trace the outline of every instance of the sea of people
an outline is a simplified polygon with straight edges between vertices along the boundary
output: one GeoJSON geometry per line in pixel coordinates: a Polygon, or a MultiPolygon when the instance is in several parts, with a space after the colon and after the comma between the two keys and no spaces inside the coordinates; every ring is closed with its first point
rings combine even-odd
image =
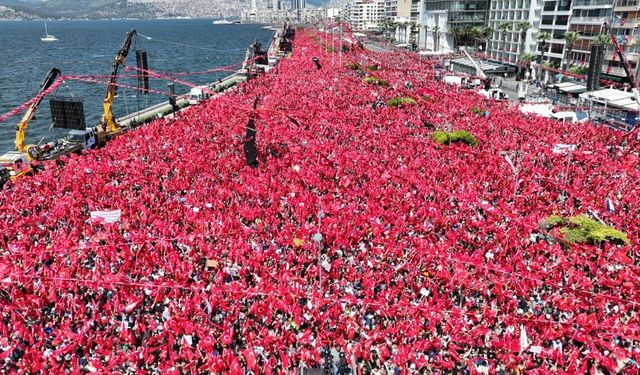
{"type": "Polygon", "coordinates": [[[640,146],[634,137],[596,125],[562,123],[520,113],[517,108],[435,80],[441,61],[407,52],[375,53],[351,45],[343,49],[327,48],[326,36],[309,29],[297,32],[292,56],[281,60],[276,69],[241,85],[237,90],[186,110],[172,121],[161,119],[112,141],[104,148],[65,158],[60,165],[8,186],[0,194],[0,367],[5,374],[69,374],[92,373],[151,374],[293,374],[303,368],[326,367],[330,351],[335,373],[346,363],[360,374],[637,374],[640,368],[639,279],[640,197],[640,146]],[[543,224],[549,216],[589,215],[627,234],[630,244],[567,242],[558,231],[548,231],[543,224]],[[467,130],[476,137],[478,145],[434,143],[434,130],[467,130]],[[254,129],[258,165],[248,166],[245,157],[247,127],[254,129]],[[398,106],[386,105],[391,98],[410,98],[398,106]],[[119,214],[100,217],[106,210],[119,214]]]}

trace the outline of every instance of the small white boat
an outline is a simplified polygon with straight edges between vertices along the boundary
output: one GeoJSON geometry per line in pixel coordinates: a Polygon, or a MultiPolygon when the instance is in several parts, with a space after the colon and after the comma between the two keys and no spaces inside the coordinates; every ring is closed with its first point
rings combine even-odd
{"type": "Polygon", "coordinates": [[[41,36],[41,41],[46,42],[50,42],[59,41],[57,40],[59,39],[54,36],[49,34],[48,32],[46,20],[45,21],[45,34],[42,38],[41,36]]]}
{"type": "Polygon", "coordinates": [[[214,25],[229,25],[233,23],[227,20],[223,19],[221,20],[216,20],[211,23],[214,25]]]}

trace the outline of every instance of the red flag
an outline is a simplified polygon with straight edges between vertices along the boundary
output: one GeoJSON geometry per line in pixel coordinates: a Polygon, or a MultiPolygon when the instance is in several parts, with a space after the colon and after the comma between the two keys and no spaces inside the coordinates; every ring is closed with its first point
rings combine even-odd
{"type": "Polygon", "coordinates": [[[253,370],[257,369],[256,368],[256,359],[254,351],[252,347],[249,347],[243,351],[246,363],[248,369],[253,370]]]}

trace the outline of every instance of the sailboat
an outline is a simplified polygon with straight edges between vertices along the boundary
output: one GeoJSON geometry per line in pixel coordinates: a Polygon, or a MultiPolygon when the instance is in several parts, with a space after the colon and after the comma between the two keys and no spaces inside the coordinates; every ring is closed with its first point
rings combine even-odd
{"type": "Polygon", "coordinates": [[[42,38],[41,36],[41,41],[45,42],[49,42],[58,41],[58,40],[55,36],[48,34],[47,23],[45,19],[45,34],[42,38]]]}

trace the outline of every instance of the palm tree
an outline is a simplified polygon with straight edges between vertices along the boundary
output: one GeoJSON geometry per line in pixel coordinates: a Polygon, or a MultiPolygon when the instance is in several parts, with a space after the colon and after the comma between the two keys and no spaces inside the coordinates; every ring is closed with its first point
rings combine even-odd
{"type": "Polygon", "coordinates": [[[565,65],[563,70],[570,68],[572,64],[572,51],[574,47],[576,42],[579,38],[579,32],[575,31],[570,31],[565,33],[564,37],[565,41],[565,50],[566,56],[565,65]]]}
{"type": "Polygon", "coordinates": [[[474,36],[474,32],[475,30],[473,26],[469,24],[467,24],[463,27],[462,31],[463,35],[464,45],[467,46],[472,42],[473,42],[474,36]]]}
{"type": "Polygon", "coordinates": [[[439,51],[440,43],[440,38],[442,34],[442,33],[440,30],[439,26],[434,26],[432,30],[433,31],[434,43],[434,51],[439,51]]]}
{"type": "Polygon", "coordinates": [[[526,52],[521,55],[520,54],[519,61],[521,66],[522,78],[524,78],[524,72],[531,72],[531,64],[535,59],[535,54],[534,54],[530,52],[526,52]]]}
{"type": "Polygon", "coordinates": [[[601,46],[605,46],[612,43],[611,41],[611,37],[607,34],[599,34],[593,39],[592,44],[594,45],[601,46]]]}
{"type": "Polygon", "coordinates": [[[399,31],[400,23],[393,21],[391,21],[390,24],[391,30],[393,30],[393,36],[391,39],[395,42],[397,41],[395,36],[399,36],[399,31]]]}
{"type": "Polygon", "coordinates": [[[481,27],[474,27],[472,31],[472,33],[471,37],[473,42],[474,47],[477,51],[479,45],[485,44],[486,40],[486,37],[483,32],[483,28],[481,27]]]}
{"type": "Polygon", "coordinates": [[[409,42],[407,33],[410,25],[410,23],[405,21],[406,22],[402,22],[401,24],[403,39],[402,43],[407,43],[409,42]]]}
{"type": "Polygon", "coordinates": [[[415,47],[416,45],[418,49],[419,48],[420,34],[421,24],[417,22],[415,22],[411,24],[411,33],[413,36],[413,42],[415,42],[415,47]]]}
{"type": "Polygon", "coordinates": [[[521,55],[525,53],[527,31],[531,28],[532,28],[532,24],[528,21],[522,21],[517,24],[517,29],[518,29],[520,33],[521,47],[520,53],[521,55]]]}
{"type": "Polygon", "coordinates": [[[481,33],[485,41],[485,54],[489,50],[488,46],[490,38],[494,31],[491,27],[486,26],[481,29],[481,33]]]}
{"type": "Polygon", "coordinates": [[[427,45],[428,29],[428,25],[425,24],[421,26],[424,30],[425,34],[424,35],[424,47],[425,51],[427,49],[427,45]]]}
{"type": "Polygon", "coordinates": [[[455,27],[451,29],[451,34],[453,38],[455,46],[458,47],[460,43],[460,39],[462,35],[462,29],[458,27],[455,27]]]}
{"type": "Polygon", "coordinates": [[[498,28],[502,33],[502,37],[503,41],[502,46],[502,54],[501,58],[504,62],[507,59],[505,58],[506,54],[507,33],[507,31],[512,28],[511,27],[511,23],[507,22],[502,22],[498,27],[498,28]]]}
{"type": "Polygon", "coordinates": [[[542,77],[542,65],[544,61],[544,57],[546,49],[547,43],[551,38],[551,34],[548,32],[540,32],[537,39],[538,41],[538,49],[541,49],[540,68],[538,77],[542,77]]]}

